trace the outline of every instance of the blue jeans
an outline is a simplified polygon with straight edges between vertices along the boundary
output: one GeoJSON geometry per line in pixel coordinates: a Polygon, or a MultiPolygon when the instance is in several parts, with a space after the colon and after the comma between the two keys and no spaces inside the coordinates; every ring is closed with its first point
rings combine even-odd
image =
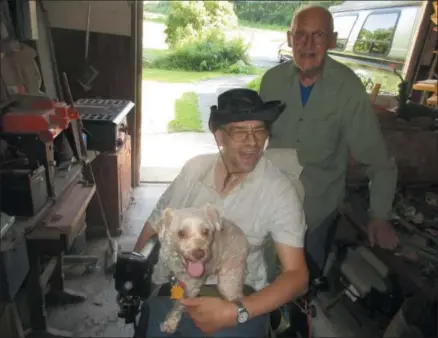
{"type": "MultiPolygon", "coordinates": [[[[175,334],[169,334],[161,332],[160,325],[165,319],[166,315],[169,313],[173,306],[173,301],[169,297],[159,296],[149,298],[144,306],[143,311],[149,311],[149,318],[146,338],[159,337],[206,337],[207,335],[200,330],[193,322],[186,312],[184,313],[175,334]]],[[[209,337],[265,337],[268,331],[269,319],[269,315],[264,315],[252,319],[242,324],[238,324],[232,328],[221,329],[214,333],[209,335],[209,337]]]]}

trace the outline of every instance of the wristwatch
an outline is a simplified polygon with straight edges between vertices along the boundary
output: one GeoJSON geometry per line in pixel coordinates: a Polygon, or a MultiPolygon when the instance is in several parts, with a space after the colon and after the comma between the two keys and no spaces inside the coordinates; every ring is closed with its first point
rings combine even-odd
{"type": "Polygon", "coordinates": [[[248,320],[249,316],[248,312],[241,302],[237,300],[238,301],[234,301],[234,304],[238,307],[237,312],[237,322],[238,324],[242,324],[246,322],[248,320]]]}

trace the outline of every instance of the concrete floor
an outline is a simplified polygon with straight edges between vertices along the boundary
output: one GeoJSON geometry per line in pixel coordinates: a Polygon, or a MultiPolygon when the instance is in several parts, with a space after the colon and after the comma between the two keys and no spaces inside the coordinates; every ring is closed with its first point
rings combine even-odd
{"type": "MultiPolygon", "coordinates": [[[[116,302],[116,295],[112,278],[105,275],[102,269],[102,260],[94,270],[86,274],[81,266],[71,267],[66,266],[66,287],[85,292],[89,298],[83,303],[48,308],[48,315],[49,325],[56,329],[69,330],[76,337],[132,337],[133,329],[131,325],[127,326],[123,321],[117,317],[118,308],[116,302]]],[[[134,190],[133,202],[126,214],[124,232],[119,241],[123,250],[131,250],[142,227],[158,199],[166,188],[167,184],[146,184],[134,190]]],[[[357,327],[346,309],[340,305],[334,307],[329,320],[319,309],[317,317],[313,321],[313,337],[350,337],[359,336],[357,327]]],[[[83,254],[96,254],[102,257],[106,245],[105,241],[100,240],[91,242],[83,254]]],[[[318,301],[317,307],[321,307],[318,301]]]]}

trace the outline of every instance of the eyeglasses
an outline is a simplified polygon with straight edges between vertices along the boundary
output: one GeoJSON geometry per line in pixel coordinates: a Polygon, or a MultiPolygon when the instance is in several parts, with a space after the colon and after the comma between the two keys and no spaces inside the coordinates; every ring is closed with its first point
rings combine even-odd
{"type": "Polygon", "coordinates": [[[310,37],[313,42],[317,45],[321,45],[327,41],[329,35],[326,33],[322,31],[317,31],[309,33],[302,31],[297,31],[294,33],[288,30],[288,34],[293,37],[294,41],[299,44],[301,44],[305,42],[310,37]]]}
{"type": "Polygon", "coordinates": [[[264,141],[268,135],[268,130],[263,128],[264,129],[257,129],[243,130],[237,129],[226,130],[225,128],[221,128],[233,141],[238,142],[245,142],[251,134],[255,139],[256,139],[260,141],[264,141]]]}

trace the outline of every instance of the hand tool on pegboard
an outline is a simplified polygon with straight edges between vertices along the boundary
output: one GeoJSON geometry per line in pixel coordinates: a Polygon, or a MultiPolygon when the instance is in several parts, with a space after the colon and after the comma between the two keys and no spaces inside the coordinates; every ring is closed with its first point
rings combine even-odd
{"type": "Polygon", "coordinates": [[[85,54],[83,62],[82,61],[81,67],[76,75],[76,80],[82,87],[85,91],[89,91],[91,88],[91,84],[95,79],[99,73],[96,68],[92,66],[89,62],[88,53],[89,55],[89,40],[90,32],[91,10],[91,2],[93,1],[88,1],[87,19],[85,35],[85,54]]]}
{"type": "MultiPolygon", "coordinates": [[[[92,183],[96,184],[96,192],[95,192],[101,215],[104,224],[106,235],[108,241],[108,245],[105,251],[104,269],[106,273],[113,273],[117,259],[118,252],[120,251],[120,245],[111,235],[105,212],[99,191],[96,182],[91,163],[82,157],[82,161],[85,168],[88,174],[92,181],[92,183]]],[[[64,71],[62,75],[65,89],[66,93],[66,101],[74,110],[74,103],[73,98],[66,73],[64,71]]],[[[82,154],[86,154],[87,151],[84,139],[82,136],[83,131],[83,127],[81,117],[77,121],[77,131],[79,135],[79,142],[82,154]]]]}

